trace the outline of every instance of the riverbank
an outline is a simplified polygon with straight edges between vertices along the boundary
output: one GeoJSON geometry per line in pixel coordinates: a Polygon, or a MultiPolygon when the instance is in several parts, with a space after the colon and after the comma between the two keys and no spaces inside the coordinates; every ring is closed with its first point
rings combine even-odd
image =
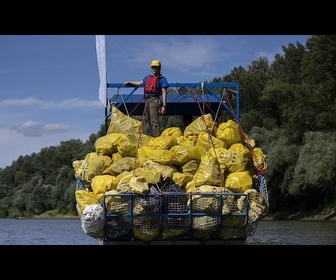
{"type": "Polygon", "coordinates": [[[35,219],[79,219],[79,217],[76,213],[63,215],[62,214],[58,214],[56,210],[52,210],[48,211],[39,215],[32,217],[35,219]]]}
{"type": "MultiPolygon", "coordinates": [[[[284,209],[275,213],[270,213],[261,219],[263,220],[288,220],[311,221],[336,221],[336,209],[332,209],[306,210],[284,209]]],[[[39,219],[79,219],[78,213],[75,212],[64,215],[60,214],[55,210],[50,210],[32,218],[39,219]]]]}
{"type": "Polygon", "coordinates": [[[262,220],[291,220],[312,221],[336,221],[336,212],[335,210],[325,215],[323,211],[314,210],[312,211],[304,210],[296,211],[291,211],[287,210],[289,211],[280,211],[276,213],[271,213],[266,215],[262,220]]]}
{"type": "MultiPolygon", "coordinates": [[[[288,210],[284,210],[276,213],[270,213],[261,219],[264,220],[290,220],[313,221],[336,221],[336,210],[326,214],[322,211],[312,210],[311,211],[305,210],[298,211],[288,210]]],[[[38,219],[79,219],[79,215],[63,215],[57,214],[53,211],[49,211],[33,218],[38,219]]]]}

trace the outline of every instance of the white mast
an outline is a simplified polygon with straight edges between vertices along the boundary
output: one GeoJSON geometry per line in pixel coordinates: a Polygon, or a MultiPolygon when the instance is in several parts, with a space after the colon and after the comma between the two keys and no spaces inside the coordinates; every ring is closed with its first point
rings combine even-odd
{"type": "Polygon", "coordinates": [[[105,35],[96,35],[96,46],[97,58],[99,74],[100,79],[99,94],[99,100],[104,104],[105,108],[107,104],[106,99],[107,101],[107,81],[106,60],[106,50],[105,35]]]}

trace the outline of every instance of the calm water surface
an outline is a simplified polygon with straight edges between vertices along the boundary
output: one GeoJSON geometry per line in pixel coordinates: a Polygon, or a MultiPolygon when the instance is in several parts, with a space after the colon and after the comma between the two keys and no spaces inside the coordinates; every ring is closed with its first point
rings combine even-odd
{"type": "MultiPolygon", "coordinates": [[[[0,245],[101,245],[101,242],[85,234],[81,227],[80,219],[26,219],[22,220],[12,219],[0,219],[0,245]]],[[[259,221],[256,232],[252,237],[248,237],[246,241],[246,245],[336,245],[336,221],[329,222],[301,221],[259,221]]]]}
{"type": "Polygon", "coordinates": [[[265,221],[259,221],[256,232],[252,237],[247,238],[246,244],[251,245],[336,245],[336,221],[265,221]]]}
{"type": "Polygon", "coordinates": [[[85,234],[81,227],[80,219],[21,219],[23,220],[15,219],[0,219],[0,245],[99,245],[100,243],[95,239],[85,234]]]}

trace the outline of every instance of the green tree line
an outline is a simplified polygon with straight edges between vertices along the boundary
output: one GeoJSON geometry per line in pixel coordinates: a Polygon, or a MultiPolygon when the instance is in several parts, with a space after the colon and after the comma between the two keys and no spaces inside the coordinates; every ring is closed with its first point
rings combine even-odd
{"type": "MultiPolygon", "coordinates": [[[[271,64],[265,56],[251,62],[246,68],[240,66],[236,67],[227,75],[215,78],[208,82],[237,82],[240,86],[240,123],[245,133],[256,142],[266,156],[267,165],[266,174],[271,213],[284,209],[317,209],[329,212],[336,209],[336,90],[336,35],[312,35],[304,45],[298,42],[282,46],[283,54],[276,54],[271,64]]],[[[76,206],[75,195],[76,184],[72,162],[84,158],[86,154],[92,151],[96,140],[105,128],[103,123],[97,133],[92,133],[87,141],[75,140],[63,141],[60,145],[44,148],[38,153],[20,157],[9,166],[0,170],[0,218],[26,216],[36,216],[51,210],[60,215],[76,215],[76,206]]],[[[183,126],[181,119],[175,116],[168,116],[163,119],[163,127],[183,126]]]]}

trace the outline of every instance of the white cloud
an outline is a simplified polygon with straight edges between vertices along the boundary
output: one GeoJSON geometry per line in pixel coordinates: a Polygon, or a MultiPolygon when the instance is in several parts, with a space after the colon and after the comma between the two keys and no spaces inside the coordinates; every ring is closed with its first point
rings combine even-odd
{"type": "Polygon", "coordinates": [[[59,145],[61,141],[67,141],[73,139],[79,139],[85,142],[89,137],[90,133],[80,132],[82,133],[75,132],[67,133],[66,135],[62,134],[45,134],[41,137],[27,137],[22,134],[18,134],[15,130],[1,129],[0,132],[1,135],[0,140],[1,151],[0,160],[0,168],[3,168],[12,164],[12,161],[17,160],[19,156],[23,156],[30,155],[33,153],[39,153],[42,148],[59,145]]]}
{"type": "MultiPolygon", "coordinates": [[[[133,39],[130,39],[130,43],[126,50],[124,48],[123,53],[128,52],[129,56],[123,59],[124,63],[127,62],[131,65],[124,68],[137,69],[143,68],[149,70],[149,62],[153,59],[160,59],[163,67],[163,73],[166,73],[169,81],[181,81],[187,79],[184,77],[198,77],[198,80],[210,79],[223,76],[230,73],[233,68],[240,65],[246,67],[248,63],[255,59],[259,58],[257,53],[252,51],[246,52],[247,44],[246,37],[242,36],[219,35],[215,36],[203,35],[199,35],[195,36],[191,35],[182,35],[178,36],[152,36],[147,40],[135,38],[133,44],[133,39]],[[252,59],[245,60],[247,55],[252,59]]],[[[118,59],[123,56],[115,54],[114,58],[118,59]]]]}
{"type": "Polygon", "coordinates": [[[28,121],[24,123],[19,125],[15,125],[10,128],[20,133],[21,133],[26,136],[40,137],[44,134],[56,134],[63,133],[67,132],[70,128],[70,126],[69,125],[61,124],[54,124],[52,123],[48,124],[44,124],[31,121],[28,121]]]}
{"type": "Polygon", "coordinates": [[[21,155],[28,155],[34,152],[38,153],[43,147],[48,147],[52,145],[57,145],[62,141],[73,139],[80,139],[83,141],[87,141],[91,133],[96,133],[99,129],[100,125],[104,120],[104,107],[99,100],[83,100],[75,98],[71,98],[64,100],[55,101],[45,100],[33,97],[18,99],[8,99],[0,101],[0,131],[1,135],[0,142],[0,168],[10,165],[12,161],[16,159],[21,155]]]}
{"type": "MultiPolygon", "coordinates": [[[[136,45],[135,45],[128,60],[133,64],[144,65],[148,65],[151,60],[156,58],[161,60],[163,64],[163,67],[174,69],[178,68],[179,69],[201,68],[210,63],[210,64],[218,59],[217,54],[220,49],[220,44],[210,37],[206,36],[199,36],[195,37],[183,36],[185,40],[180,40],[179,36],[156,41],[154,37],[154,42],[147,42],[143,40],[136,45]]],[[[160,38],[166,38],[161,36],[160,36],[160,38]]]]}
{"type": "Polygon", "coordinates": [[[43,100],[33,97],[26,97],[28,98],[16,99],[8,99],[0,101],[0,108],[8,108],[13,107],[13,109],[20,107],[25,107],[30,106],[35,108],[44,109],[63,109],[74,108],[72,109],[79,108],[102,108],[103,106],[101,102],[97,99],[96,101],[92,100],[85,100],[76,98],[72,98],[64,100],[56,101],[58,100],[48,101],[43,100]]]}

